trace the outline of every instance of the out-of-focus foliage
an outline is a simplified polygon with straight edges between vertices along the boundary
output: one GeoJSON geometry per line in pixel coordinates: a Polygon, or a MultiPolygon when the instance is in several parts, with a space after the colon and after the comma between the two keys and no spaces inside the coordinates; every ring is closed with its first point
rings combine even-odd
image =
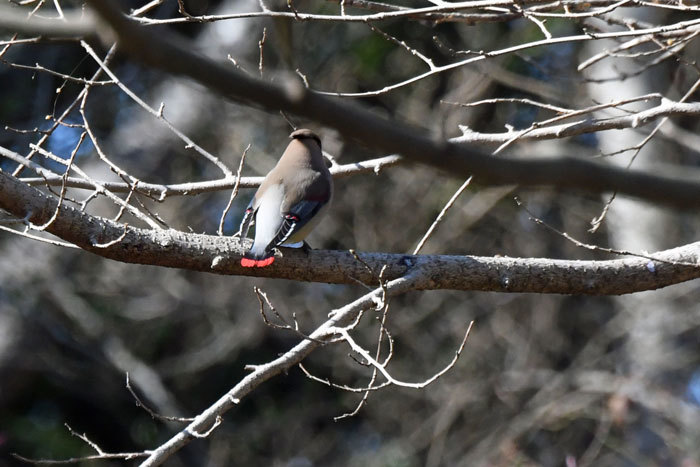
{"type": "MultiPolygon", "coordinates": [[[[355,416],[334,422],[333,417],[353,410],[361,397],[308,380],[298,369],[268,382],[242,401],[208,440],[197,440],[169,461],[171,465],[381,466],[456,465],[564,465],[567,460],[583,465],[699,465],[700,289],[692,282],[626,299],[453,292],[410,293],[391,301],[388,326],[395,340],[393,375],[410,382],[425,379],[449,362],[470,320],[476,323],[460,362],[449,373],[424,390],[390,388],[372,394],[367,405],[355,416]],[[656,360],[635,351],[641,340],[656,360]]],[[[78,250],[46,245],[0,232],[0,465],[11,465],[11,451],[28,457],[57,459],[91,454],[90,448],[67,431],[65,422],[109,451],[137,451],[156,447],[180,426],[155,420],[135,404],[124,383],[127,370],[140,396],[159,413],[185,416],[198,414],[245,375],[244,365],[267,362],[297,343],[299,337],[264,325],[252,286],[265,290],[281,315],[295,315],[306,332],[325,320],[328,312],[363,294],[364,288],[221,276],[111,262],[78,250]]],[[[274,80],[299,68],[314,89],[348,92],[378,89],[426,70],[418,59],[362,24],[251,19],[178,26],[201,50],[223,61],[229,53],[248,73],[258,73],[258,42],[266,28],[263,77],[274,80]]],[[[576,70],[585,46],[567,44],[538,49],[441,74],[383,95],[359,99],[361,104],[451,137],[459,134],[458,123],[480,131],[502,131],[506,123],[520,128],[548,115],[546,110],[506,103],[468,108],[445,104],[498,97],[546,99],[532,91],[537,83],[553,105],[591,106],[588,84],[576,70]]],[[[659,243],[640,225],[605,224],[594,234],[587,232],[590,220],[600,214],[605,200],[590,196],[480,187],[476,179],[425,247],[424,253],[606,259],[607,255],[582,249],[531,221],[512,199],[516,192],[532,212],[555,227],[591,244],[610,245],[612,229],[634,233],[648,249],[671,247],[698,239],[699,220],[670,214],[659,243]]],[[[400,166],[375,175],[338,179],[332,212],[309,240],[317,248],[410,252],[461,182],[424,167],[400,166]]],[[[283,117],[234,104],[197,86],[135,65],[118,55],[111,65],[122,81],[155,109],[163,101],[167,119],[234,170],[245,147],[251,145],[244,174],[263,174],[276,162],[290,129],[283,117]]],[[[213,167],[114,86],[95,86],[87,98],[86,113],[106,153],[129,173],[154,184],[194,181],[220,176],[213,167]]],[[[41,135],[12,130],[45,129],[83,87],[55,76],[10,65],[35,63],[74,76],[88,77],[98,68],[76,43],[12,45],[0,65],[0,123],[0,144],[23,154],[41,135]]],[[[542,32],[530,21],[475,25],[392,20],[375,25],[442,64],[455,59],[454,51],[496,49],[537,38],[542,32]]],[[[229,192],[143,202],[172,228],[214,234],[229,192]]],[[[345,346],[329,346],[314,353],[304,364],[314,374],[341,384],[366,386],[370,372],[348,356],[345,346]]],[[[597,137],[514,146],[512,152],[594,155],[599,152],[597,137]]],[[[671,60],[637,77],[664,93],[683,92],[687,68],[671,60]]],[[[328,151],[342,162],[382,156],[340,140],[335,134],[289,116],[296,125],[317,128],[328,151]]],[[[81,130],[63,127],[53,132],[47,147],[65,157],[73,149],[81,130]]],[[[670,163],[679,158],[698,162],[697,153],[660,136],[656,149],[670,163]]],[[[97,178],[110,177],[87,142],[75,161],[97,178]]],[[[243,190],[234,203],[225,231],[231,235],[252,192],[243,190]]],[[[358,340],[372,349],[378,332],[374,315],[360,325],[358,340]]],[[[98,199],[88,207],[95,215],[114,216],[119,208],[98,199]]],[[[554,34],[573,33],[581,24],[555,20],[547,24],[554,34]]],[[[176,15],[176,2],[165,2],[153,16],[176,15]]],[[[683,121],[686,131],[698,131],[698,121],[683,121]]],[[[689,61],[699,53],[696,42],[685,53],[689,61]]],[[[234,6],[211,2],[208,12],[234,6]]],[[[69,195],[83,200],[86,192],[69,190],[69,195]]],[[[328,11],[329,5],[320,1],[316,11],[328,11]]],[[[7,161],[0,161],[3,171],[15,168],[7,161]]],[[[76,111],[67,121],[81,121],[76,111]]]]}

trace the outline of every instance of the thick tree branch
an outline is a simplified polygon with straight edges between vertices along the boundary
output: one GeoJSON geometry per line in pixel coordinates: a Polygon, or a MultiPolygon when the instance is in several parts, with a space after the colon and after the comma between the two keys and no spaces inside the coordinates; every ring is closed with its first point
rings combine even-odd
{"type": "MultiPolygon", "coordinates": [[[[45,230],[86,250],[106,258],[129,263],[154,265],[231,275],[246,275],[314,282],[349,284],[359,281],[369,284],[377,283],[379,272],[385,265],[384,279],[391,280],[420,270],[422,279],[414,284],[416,290],[440,289],[599,295],[622,294],[655,289],[700,277],[700,242],[654,254],[657,261],[637,257],[606,261],[572,261],[549,259],[372,253],[359,253],[360,262],[351,252],[318,250],[306,254],[295,249],[283,249],[282,256],[270,267],[259,269],[244,268],[238,263],[248,243],[242,244],[236,238],[194,234],[171,230],[149,230],[132,227],[96,217],[64,204],[54,219],[45,230]]],[[[0,208],[35,225],[46,224],[56,213],[57,199],[23,183],[4,172],[0,172],[0,208]]]]}
{"type": "Polygon", "coordinates": [[[430,138],[425,131],[394,120],[384,119],[364,109],[314,93],[295,80],[287,80],[285,85],[281,86],[247,76],[232,68],[215,62],[197,53],[181,38],[162,31],[155,32],[140,26],[128,18],[109,0],[89,0],[89,4],[109,23],[118,37],[120,49],[146,64],[172,73],[187,76],[217,92],[239,102],[273,111],[283,110],[303,116],[338,130],[346,138],[361,142],[365,146],[390,154],[400,154],[409,159],[434,166],[464,178],[473,174],[477,183],[494,185],[517,184],[524,186],[548,185],[563,189],[574,189],[592,192],[607,192],[614,191],[655,202],[683,207],[700,207],[700,180],[682,173],[667,175],[650,174],[615,167],[597,162],[572,157],[527,159],[519,158],[496,158],[464,146],[430,138]]]}

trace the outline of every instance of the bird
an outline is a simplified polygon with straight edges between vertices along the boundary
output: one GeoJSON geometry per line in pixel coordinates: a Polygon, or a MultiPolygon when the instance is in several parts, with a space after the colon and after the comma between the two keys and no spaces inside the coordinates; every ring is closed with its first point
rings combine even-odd
{"type": "Polygon", "coordinates": [[[333,180],[324,159],[319,136],[309,129],[298,129],[290,134],[291,141],[276,165],[265,177],[246,209],[238,232],[241,238],[246,238],[251,225],[255,224],[255,235],[253,245],[245,254],[240,263],[244,267],[267,267],[275,261],[274,248],[279,246],[294,247],[307,247],[304,239],[319,222],[326,213],[333,196],[333,180]]]}

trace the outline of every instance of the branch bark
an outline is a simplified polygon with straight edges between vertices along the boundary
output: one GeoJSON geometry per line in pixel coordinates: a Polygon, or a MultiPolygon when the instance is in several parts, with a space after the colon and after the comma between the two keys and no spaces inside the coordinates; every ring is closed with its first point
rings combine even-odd
{"type": "MultiPolygon", "coordinates": [[[[314,250],[307,254],[294,249],[284,249],[271,267],[254,269],[240,267],[239,260],[249,245],[248,239],[241,243],[237,238],[188,233],[172,230],[150,230],[133,227],[90,215],[64,203],[53,221],[45,228],[48,232],[97,255],[122,262],[163,266],[229,275],[243,275],[313,282],[352,284],[358,281],[376,285],[381,268],[386,265],[383,279],[392,280],[419,270],[422,278],[414,283],[415,290],[451,289],[456,290],[600,295],[623,294],[656,289],[700,277],[700,242],[654,254],[657,261],[636,257],[604,261],[574,261],[540,258],[522,258],[372,253],[358,253],[361,262],[349,251],[314,250]]],[[[0,171],[0,207],[17,217],[38,225],[44,224],[55,215],[58,200],[0,171]]]]}

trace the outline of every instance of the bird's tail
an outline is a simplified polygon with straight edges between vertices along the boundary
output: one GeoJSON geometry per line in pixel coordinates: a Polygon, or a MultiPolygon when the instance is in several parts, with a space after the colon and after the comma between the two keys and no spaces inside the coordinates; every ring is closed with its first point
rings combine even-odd
{"type": "Polygon", "coordinates": [[[241,260],[241,266],[246,267],[265,267],[271,265],[275,259],[273,251],[264,251],[260,254],[256,254],[250,251],[244,255],[244,256],[241,260]]]}

